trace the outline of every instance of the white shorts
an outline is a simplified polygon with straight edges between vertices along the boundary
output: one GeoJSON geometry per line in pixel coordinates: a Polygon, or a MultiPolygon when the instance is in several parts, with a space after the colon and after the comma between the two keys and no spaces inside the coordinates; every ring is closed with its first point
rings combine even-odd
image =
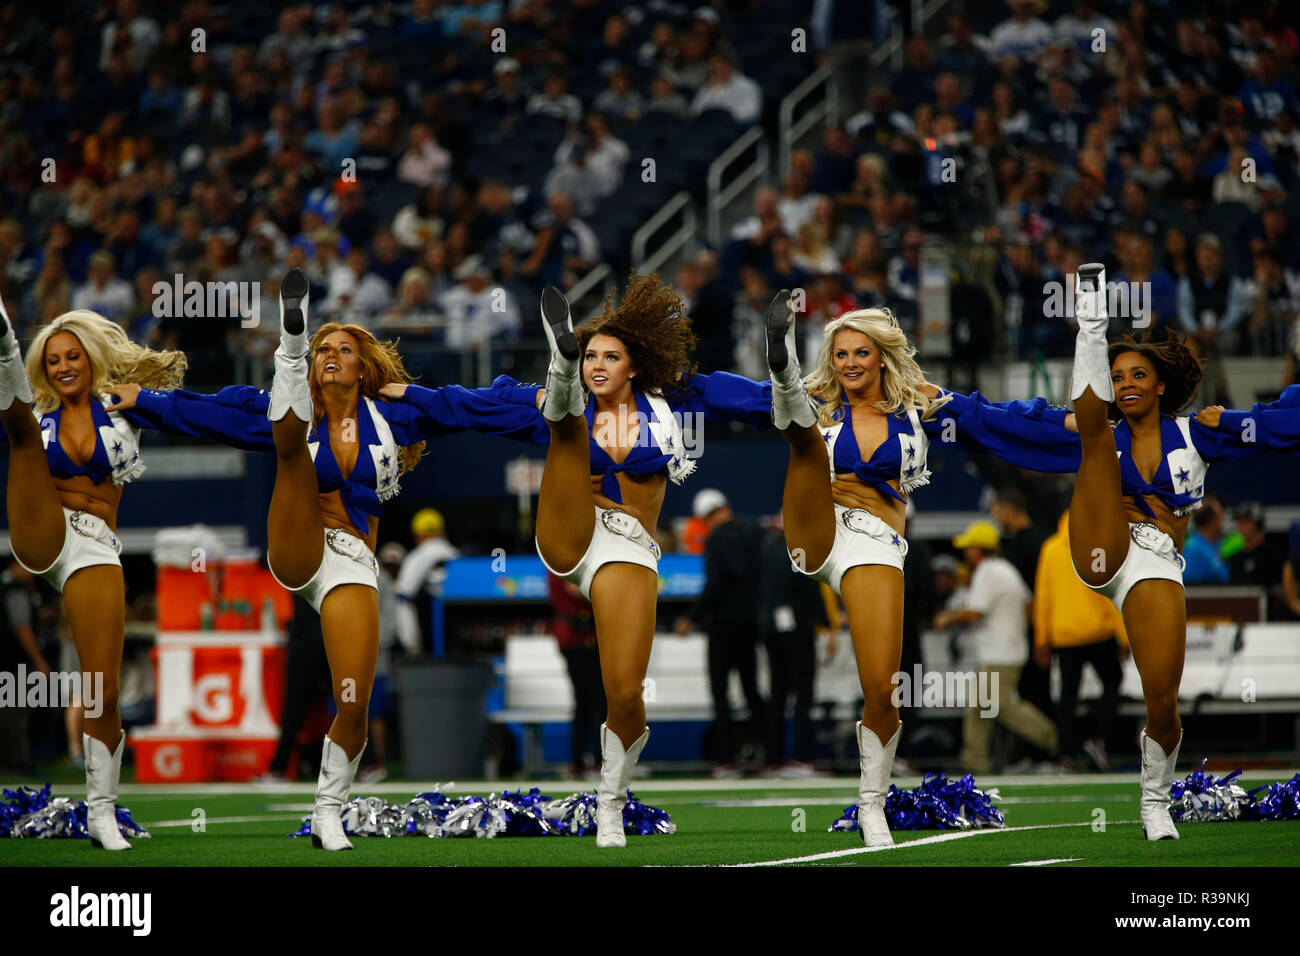
{"type": "Polygon", "coordinates": [[[87,512],[73,510],[64,507],[65,531],[62,549],[52,565],[42,571],[28,567],[14,554],[15,560],[30,572],[44,580],[62,593],[69,578],[77,571],[88,567],[104,565],[120,566],[121,543],[105,521],[87,512]]]}
{"type": "MultiPolygon", "coordinates": [[[[835,539],[830,555],[817,570],[803,572],[814,579],[828,584],[840,596],[842,576],[852,567],[864,565],[886,565],[902,571],[908,548],[906,539],[878,517],[864,509],[850,508],[835,504],[835,539]]],[[[792,563],[799,568],[799,563],[792,553],[792,563]]]]}
{"type": "Polygon", "coordinates": [[[576,566],[566,574],[556,571],[547,564],[538,544],[538,554],[547,570],[579,588],[584,597],[590,600],[590,585],[597,571],[606,564],[619,562],[640,565],[657,573],[660,556],[660,547],[635,517],[620,509],[603,509],[596,505],[594,533],[586,552],[576,566]]]}
{"type": "Polygon", "coordinates": [[[1131,539],[1123,564],[1105,585],[1094,586],[1084,582],[1089,588],[1110,599],[1121,612],[1126,596],[1139,581],[1150,579],[1161,579],[1183,584],[1184,560],[1177,550],[1172,538],[1151,523],[1129,523],[1131,539]]]}
{"type": "Polygon", "coordinates": [[[324,599],[329,592],[342,585],[353,584],[365,585],[378,591],[377,560],[364,541],[342,529],[326,528],[324,535],[324,544],[321,563],[313,577],[304,585],[298,588],[290,588],[276,577],[277,582],[291,592],[299,594],[319,613],[324,599]]]}

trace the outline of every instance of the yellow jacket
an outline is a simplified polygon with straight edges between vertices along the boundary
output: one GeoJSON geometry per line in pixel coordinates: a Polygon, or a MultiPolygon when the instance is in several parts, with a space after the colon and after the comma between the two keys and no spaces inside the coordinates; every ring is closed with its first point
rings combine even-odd
{"type": "Polygon", "coordinates": [[[1114,636],[1123,644],[1127,644],[1122,615],[1111,601],[1090,589],[1080,581],[1073,567],[1068,538],[1068,512],[1061,517],[1057,532],[1046,540],[1041,550],[1037,567],[1033,601],[1035,644],[1053,647],[1072,647],[1101,642],[1114,636]]]}

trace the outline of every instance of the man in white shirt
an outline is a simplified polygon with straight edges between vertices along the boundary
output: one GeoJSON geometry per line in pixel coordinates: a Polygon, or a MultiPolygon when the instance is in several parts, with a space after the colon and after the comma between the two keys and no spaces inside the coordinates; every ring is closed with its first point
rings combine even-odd
{"type": "Polygon", "coordinates": [[[1053,42],[1054,34],[1049,24],[1033,15],[1047,8],[1045,0],[1010,0],[1012,18],[1001,23],[991,32],[987,54],[991,61],[1007,58],[1022,60],[1032,59],[1053,42]]]}
{"type": "Polygon", "coordinates": [[[973,773],[991,772],[989,745],[994,718],[1029,743],[1053,756],[1057,752],[1058,734],[1054,723],[1035,706],[1019,698],[1016,691],[1022,669],[1029,657],[1028,627],[1031,593],[1015,567],[999,554],[1000,538],[997,528],[987,521],[977,521],[952,541],[973,568],[967,609],[939,612],[934,625],[941,629],[956,625],[971,626],[979,671],[977,686],[990,686],[997,699],[996,710],[983,711],[979,700],[968,702],[963,728],[962,770],[973,773]]]}
{"type": "Polygon", "coordinates": [[[106,250],[99,250],[89,258],[88,282],[76,290],[71,299],[71,305],[74,310],[88,310],[96,312],[115,322],[123,322],[134,308],[136,303],[135,293],[131,284],[115,276],[115,262],[111,253],[106,250]]]}
{"type": "Polygon", "coordinates": [[[460,556],[460,551],[445,538],[445,524],[441,513],[431,507],[418,511],[412,520],[411,528],[416,545],[403,560],[396,580],[398,637],[402,645],[409,650],[416,648],[427,650],[431,648],[433,633],[423,634],[421,624],[423,616],[421,605],[427,606],[429,598],[439,596],[447,562],[460,556]]]}
{"type": "Polygon", "coordinates": [[[459,283],[445,291],[439,299],[439,304],[447,318],[446,345],[450,348],[466,348],[485,345],[497,336],[517,334],[521,326],[521,318],[517,303],[504,287],[491,285],[492,272],[478,254],[467,257],[454,274],[459,283]]]}
{"type": "Polygon", "coordinates": [[[709,80],[700,89],[691,103],[690,112],[693,117],[708,109],[722,109],[731,114],[738,123],[748,125],[757,122],[761,116],[762,106],[762,90],[755,81],[737,72],[733,56],[726,52],[718,52],[709,58],[709,80]]]}

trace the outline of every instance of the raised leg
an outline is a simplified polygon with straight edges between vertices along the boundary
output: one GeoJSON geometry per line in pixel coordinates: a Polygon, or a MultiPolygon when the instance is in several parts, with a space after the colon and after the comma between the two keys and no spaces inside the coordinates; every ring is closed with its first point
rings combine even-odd
{"type": "Polygon", "coordinates": [[[580,380],[580,355],[567,301],[556,288],[549,286],[543,292],[541,306],[544,329],[551,347],[551,360],[541,409],[551,431],[537,508],[536,534],[540,551],[547,564],[562,573],[574,568],[585,554],[594,532],[594,513],[595,501],[590,482],[590,441],[580,380]]]}
{"type": "Polygon", "coordinates": [[[369,702],[374,681],[379,635],[378,599],[376,590],[365,585],[351,584],[337,587],[330,591],[321,604],[321,620],[324,645],[330,668],[332,692],[338,712],[328,732],[329,737],[344,750],[349,760],[359,757],[367,739],[369,702]]]}
{"type": "Polygon", "coordinates": [[[1107,415],[1107,404],[1114,399],[1106,341],[1107,317],[1104,270],[1097,264],[1080,265],[1077,277],[1076,312],[1079,328],[1077,337],[1071,395],[1083,452],[1069,511],[1070,552],[1078,575],[1087,583],[1097,587],[1106,584],[1120,568],[1128,553],[1129,529],[1123,506],[1121,478],[1115,443],[1107,415]]]}

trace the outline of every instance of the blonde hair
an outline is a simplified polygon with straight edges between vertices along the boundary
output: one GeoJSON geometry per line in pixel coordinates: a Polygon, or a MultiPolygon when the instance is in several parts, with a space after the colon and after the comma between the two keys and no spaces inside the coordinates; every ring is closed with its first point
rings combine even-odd
{"type": "MultiPolygon", "coordinates": [[[[309,385],[315,411],[315,420],[319,422],[324,415],[324,402],[323,391],[314,374],[310,374],[310,365],[314,363],[316,351],[327,336],[336,332],[346,332],[356,341],[361,369],[361,381],[358,387],[359,398],[381,399],[380,390],[387,384],[412,384],[414,380],[405,369],[395,342],[378,340],[368,329],[355,324],[325,323],[312,338],[309,353],[309,385]]],[[[426,442],[419,442],[413,445],[401,447],[399,451],[400,474],[412,471],[425,452],[426,442]]]]}
{"type": "Polygon", "coordinates": [[[57,409],[61,402],[47,371],[45,352],[49,340],[55,335],[66,332],[77,338],[91,366],[91,393],[97,397],[116,384],[136,383],[146,388],[169,390],[181,387],[187,366],[186,356],[180,351],[157,351],[133,343],[121,327],[98,313],[88,310],[73,310],[62,314],[41,328],[32,341],[26,360],[27,372],[32,384],[37,415],[57,409]]]}
{"type": "Polygon", "coordinates": [[[833,358],[835,336],[842,331],[856,331],[867,336],[877,348],[881,359],[881,399],[873,407],[887,414],[920,410],[922,419],[929,420],[939,408],[951,401],[950,394],[930,399],[919,388],[930,384],[915,360],[916,348],[908,339],[892,312],[886,308],[869,308],[848,312],[827,323],[815,370],[805,380],[810,394],[824,403],[817,414],[821,427],[828,427],[836,421],[844,407],[844,393],[834,369],[833,358]]]}

